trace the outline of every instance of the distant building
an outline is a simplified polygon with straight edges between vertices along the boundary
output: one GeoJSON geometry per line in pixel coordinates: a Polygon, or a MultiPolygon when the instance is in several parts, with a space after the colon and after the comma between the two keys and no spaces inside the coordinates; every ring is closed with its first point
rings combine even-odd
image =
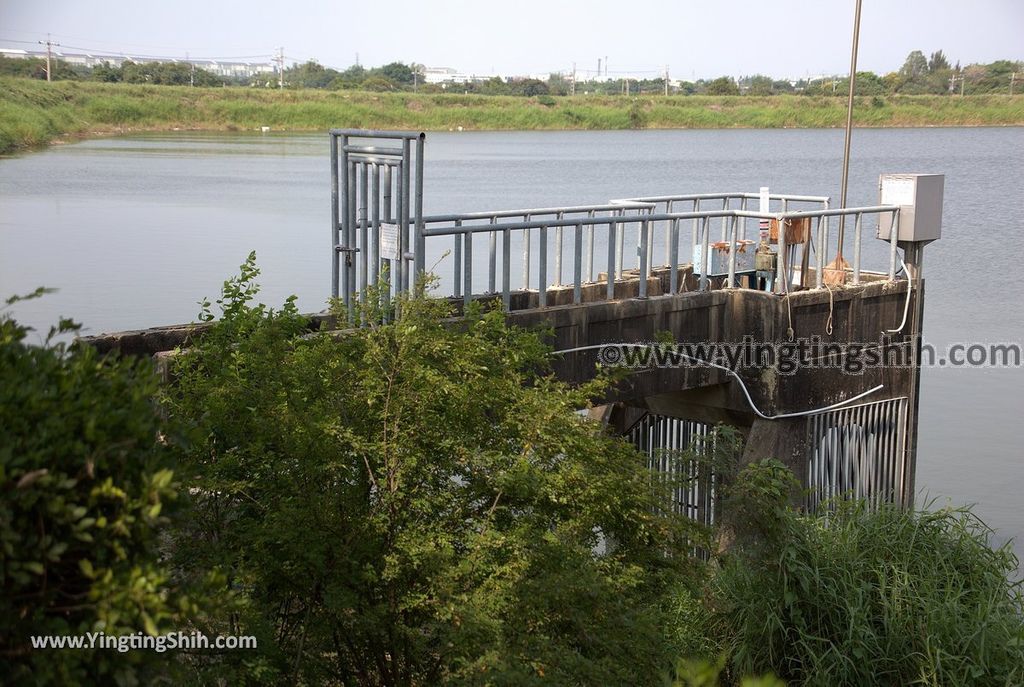
{"type": "Polygon", "coordinates": [[[462,73],[455,69],[448,67],[428,67],[423,70],[424,82],[428,84],[459,84],[478,83],[486,81],[493,77],[462,73]]]}
{"type": "MultiPolygon", "coordinates": [[[[260,74],[275,73],[276,67],[271,63],[222,61],[197,59],[192,60],[169,58],[144,57],[127,55],[95,54],[58,51],[54,50],[52,56],[75,66],[79,66],[91,69],[106,64],[119,68],[126,62],[140,64],[164,62],[190,64],[219,76],[229,78],[249,78],[260,74]]],[[[10,49],[0,48],[0,55],[8,58],[21,59],[46,57],[46,51],[10,49]]]]}

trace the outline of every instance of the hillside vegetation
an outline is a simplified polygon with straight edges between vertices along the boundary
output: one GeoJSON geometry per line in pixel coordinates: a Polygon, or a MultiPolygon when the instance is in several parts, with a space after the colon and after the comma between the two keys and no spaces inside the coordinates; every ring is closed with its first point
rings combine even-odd
{"type": "MultiPolygon", "coordinates": [[[[275,130],[316,131],[336,127],[396,128],[430,130],[524,130],[682,128],[819,128],[843,126],[846,106],[842,98],[785,95],[759,97],[648,95],[626,98],[618,96],[528,97],[307,90],[271,90],[239,87],[199,88],[63,81],[51,83],[26,79],[2,78],[0,82],[0,154],[48,144],[64,136],[84,136],[182,128],[208,130],[240,130],[268,126],[275,130]]],[[[855,119],[857,126],[883,127],[1024,125],[1024,96],[992,95],[959,97],[898,95],[858,97],[855,119]]]]}

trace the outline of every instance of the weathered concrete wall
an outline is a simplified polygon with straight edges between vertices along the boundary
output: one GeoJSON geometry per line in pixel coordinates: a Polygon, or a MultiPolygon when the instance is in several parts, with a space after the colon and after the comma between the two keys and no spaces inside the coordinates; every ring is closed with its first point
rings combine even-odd
{"type": "MultiPolygon", "coordinates": [[[[638,299],[639,282],[634,280],[616,284],[617,301],[604,301],[605,284],[588,285],[583,292],[584,303],[572,304],[572,287],[549,291],[549,303],[561,303],[542,309],[536,308],[537,293],[514,293],[508,321],[518,326],[548,328],[555,351],[605,344],[653,342],[666,332],[677,342],[718,342],[739,344],[748,336],[756,342],[784,343],[793,338],[820,337],[822,343],[878,344],[883,331],[897,327],[903,317],[908,283],[877,281],[837,289],[796,292],[787,297],[754,290],[736,289],[668,294],[668,270],[660,270],[648,281],[648,298],[638,299]]],[[[766,420],[755,414],[736,380],[718,368],[687,366],[633,370],[611,393],[607,402],[621,404],[616,423],[627,423],[646,410],[665,415],[708,422],[725,422],[739,428],[748,437],[745,460],[774,457],[786,462],[802,480],[807,460],[805,419],[766,420]]],[[[799,412],[824,407],[850,398],[881,383],[885,387],[865,400],[873,401],[905,396],[916,399],[918,372],[915,368],[881,365],[854,375],[837,368],[801,368],[788,375],[769,369],[742,369],[738,371],[756,407],[766,415],[799,412]]],[[[152,355],[186,345],[206,329],[205,324],[109,334],[83,339],[103,351],[116,350],[129,355],[152,355]]],[[[556,355],[553,366],[556,375],[575,384],[594,378],[599,354],[598,349],[556,355]]],[[[909,322],[902,332],[892,334],[888,346],[913,347],[909,322]]],[[[338,324],[328,315],[309,316],[311,329],[338,324]]],[[[690,290],[696,287],[688,268],[680,269],[680,283],[690,290]]],[[[908,429],[908,449],[912,455],[916,444],[916,418],[908,429]]],[[[911,313],[918,311],[917,291],[910,302],[911,313]]]]}

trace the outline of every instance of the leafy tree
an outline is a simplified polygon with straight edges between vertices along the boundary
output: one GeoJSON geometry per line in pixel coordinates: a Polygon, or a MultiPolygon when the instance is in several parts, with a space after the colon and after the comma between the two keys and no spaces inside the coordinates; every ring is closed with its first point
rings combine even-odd
{"type": "Polygon", "coordinates": [[[310,60],[302,64],[298,64],[285,70],[285,82],[291,86],[302,88],[326,88],[342,75],[334,69],[326,68],[314,60],[310,60]]]}
{"type": "Polygon", "coordinates": [[[746,79],[746,92],[750,95],[758,95],[762,96],[771,95],[774,91],[774,83],[771,78],[763,75],[755,75],[746,79]]]}
{"type": "Polygon", "coordinates": [[[909,54],[899,72],[907,79],[914,80],[921,78],[928,72],[928,60],[920,50],[914,50],[909,54]]]}
{"type": "Polygon", "coordinates": [[[726,76],[722,76],[712,81],[706,85],[705,92],[709,95],[740,95],[739,87],[731,77],[726,76]]]}
{"type": "Polygon", "coordinates": [[[536,79],[522,79],[514,81],[509,84],[509,90],[510,94],[530,97],[549,94],[550,90],[547,83],[536,79]]]}
{"type": "Polygon", "coordinates": [[[398,85],[393,81],[378,75],[374,75],[369,77],[361,83],[360,87],[364,90],[379,92],[393,91],[398,90],[398,85]]]}
{"type": "Polygon", "coordinates": [[[373,71],[378,73],[382,77],[396,84],[405,85],[412,85],[414,80],[413,70],[410,66],[400,62],[392,62],[381,67],[373,71]]]}
{"type": "Polygon", "coordinates": [[[360,65],[353,65],[338,74],[328,86],[333,89],[356,88],[367,78],[367,72],[365,68],[360,65]]]}
{"type": "Polygon", "coordinates": [[[949,62],[941,50],[931,53],[931,55],[928,61],[928,72],[933,73],[941,71],[947,71],[951,69],[949,62]]]}
{"type": "Polygon", "coordinates": [[[240,277],[227,282],[220,305],[224,314],[197,347],[179,358],[165,404],[171,415],[204,428],[193,445],[179,457],[187,467],[198,510],[178,541],[189,567],[221,566],[234,572],[233,584],[246,591],[251,609],[238,620],[245,631],[267,637],[266,654],[275,658],[267,679],[354,684],[531,683],[629,684],[661,682],[672,662],[672,646],[663,634],[663,601],[688,566],[681,522],[659,512],[659,495],[639,453],[577,413],[606,381],[573,390],[546,374],[548,351],[536,334],[508,327],[501,312],[473,309],[458,323],[446,323],[448,305],[420,297],[402,301],[402,319],[381,325],[383,311],[373,306],[363,315],[369,326],[338,339],[322,332],[309,337],[291,299],[279,313],[253,303],[255,268],[251,255],[240,277]]]}
{"type": "Polygon", "coordinates": [[[189,601],[171,588],[168,571],[158,561],[158,537],[166,531],[167,515],[177,493],[165,439],[169,430],[154,401],[157,378],[150,363],[99,355],[93,348],[58,342],[58,338],[74,332],[78,327],[66,319],[52,329],[41,346],[29,344],[29,330],[5,314],[0,319],[0,508],[0,673],[9,684],[130,684],[154,670],[166,673],[165,657],[145,650],[126,654],[102,649],[66,651],[32,649],[32,635],[78,635],[101,631],[111,636],[144,632],[152,635],[180,627],[185,612],[193,610],[189,601]]]}

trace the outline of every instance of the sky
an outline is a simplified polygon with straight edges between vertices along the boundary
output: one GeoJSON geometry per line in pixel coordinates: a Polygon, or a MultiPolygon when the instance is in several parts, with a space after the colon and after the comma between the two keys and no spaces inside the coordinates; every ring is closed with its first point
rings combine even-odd
{"type": "MultiPolygon", "coordinates": [[[[66,48],[152,56],[240,58],[266,62],[280,45],[288,63],[310,59],[341,69],[357,62],[371,67],[394,61],[452,67],[464,73],[518,75],[571,71],[575,61],[579,79],[595,73],[599,58],[612,76],[660,78],[667,65],[672,79],[689,79],[760,74],[796,78],[848,72],[855,0],[656,1],[652,0],[565,2],[554,0],[374,0],[365,2],[296,0],[231,0],[0,0],[0,47],[32,49],[49,34],[66,48]]],[[[1024,0],[863,0],[858,69],[884,73],[899,69],[910,50],[943,51],[952,63],[990,62],[999,59],[1024,59],[1024,0]]]]}

